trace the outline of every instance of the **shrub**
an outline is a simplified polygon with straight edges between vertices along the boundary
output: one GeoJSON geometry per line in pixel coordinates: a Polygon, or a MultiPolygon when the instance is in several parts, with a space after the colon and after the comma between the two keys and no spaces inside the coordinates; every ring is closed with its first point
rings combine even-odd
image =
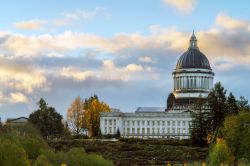
{"type": "Polygon", "coordinates": [[[0,141],[1,142],[0,147],[0,165],[3,166],[14,166],[12,165],[21,166],[30,166],[30,164],[27,156],[24,149],[16,144],[12,142],[9,140],[1,138],[0,141]]]}
{"type": "Polygon", "coordinates": [[[49,150],[47,150],[43,151],[43,155],[46,156],[47,161],[51,162],[52,164],[56,166],[60,166],[63,162],[64,163],[68,166],[109,166],[113,165],[111,161],[108,161],[102,158],[101,156],[92,154],[87,154],[83,148],[73,148],[66,152],[62,152],[54,153],[53,151],[49,150]]]}
{"type": "Polygon", "coordinates": [[[53,166],[46,157],[45,155],[42,155],[38,156],[38,157],[33,164],[33,166],[53,166]]]}
{"type": "Polygon", "coordinates": [[[221,164],[225,165],[229,165],[233,163],[234,159],[234,158],[230,150],[223,139],[218,138],[217,141],[217,142],[212,149],[209,155],[210,165],[216,166],[220,166],[221,164]]]}

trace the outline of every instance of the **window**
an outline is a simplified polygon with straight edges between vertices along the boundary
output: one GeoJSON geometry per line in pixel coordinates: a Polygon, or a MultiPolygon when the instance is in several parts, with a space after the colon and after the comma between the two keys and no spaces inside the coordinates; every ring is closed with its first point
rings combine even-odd
{"type": "Polygon", "coordinates": [[[186,125],[185,121],[183,121],[182,124],[184,127],[186,125]]]}
{"type": "Polygon", "coordinates": [[[134,126],[135,125],[135,121],[132,121],[132,125],[134,126]]]}
{"type": "Polygon", "coordinates": [[[170,126],[170,121],[167,121],[167,125],[170,126]]]}
{"type": "Polygon", "coordinates": [[[109,132],[111,135],[112,131],[112,128],[110,126],[109,128],[109,132]]]}
{"type": "Polygon", "coordinates": [[[167,132],[170,133],[170,128],[167,128],[167,132]]]}
{"type": "Polygon", "coordinates": [[[153,127],[155,124],[155,122],[153,120],[152,123],[153,127]]]}
{"type": "Polygon", "coordinates": [[[175,133],[175,128],[172,128],[172,132],[175,133]]]}
{"type": "Polygon", "coordinates": [[[145,134],[145,128],[142,128],[142,134],[145,134]]]}
{"type": "Polygon", "coordinates": [[[186,133],[186,129],[184,127],[182,130],[182,133],[186,133]]]}
{"type": "Polygon", "coordinates": [[[117,133],[117,130],[115,126],[114,129],[114,133],[117,133]]]}
{"type": "Polygon", "coordinates": [[[130,124],[130,121],[127,121],[127,126],[131,125],[130,124]]]}
{"type": "Polygon", "coordinates": [[[162,121],[162,125],[165,126],[165,121],[162,121]]]}
{"type": "Polygon", "coordinates": [[[175,121],[172,121],[172,125],[175,126],[175,121]]]}
{"type": "Polygon", "coordinates": [[[177,132],[179,135],[180,131],[180,128],[177,128],[177,132]]]}
{"type": "Polygon", "coordinates": [[[140,134],[140,128],[137,128],[137,134],[140,134]]]}
{"type": "Polygon", "coordinates": [[[158,126],[160,126],[160,121],[157,121],[158,126]]]}
{"type": "Polygon", "coordinates": [[[177,125],[180,126],[180,121],[177,121],[177,125]]]}
{"type": "Polygon", "coordinates": [[[105,118],[105,125],[107,125],[107,120],[105,118]]]}
{"type": "Polygon", "coordinates": [[[154,128],[152,128],[152,132],[154,135],[155,130],[154,132],[154,128]]]}
{"type": "Polygon", "coordinates": [[[112,125],[112,120],[109,120],[109,125],[112,125]]]}
{"type": "Polygon", "coordinates": [[[137,121],[137,125],[139,126],[140,125],[140,121],[137,121]]]}
{"type": "Polygon", "coordinates": [[[107,127],[105,127],[105,134],[107,134],[107,127]]]}
{"type": "Polygon", "coordinates": [[[147,128],[147,132],[149,135],[150,131],[150,128],[147,128]]]}
{"type": "Polygon", "coordinates": [[[149,126],[150,125],[150,121],[147,121],[147,125],[149,126]]]}
{"type": "Polygon", "coordinates": [[[160,132],[160,128],[158,128],[157,131],[158,135],[160,132]]]}
{"type": "Polygon", "coordinates": [[[142,121],[142,125],[145,125],[145,121],[142,121]]]}
{"type": "Polygon", "coordinates": [[[135,128],[132,128],[132,134],[135,134],[135,128]]]}
{"type": "Polygon", "coordinates": [[[162,128],[162,132],[164,135],[165,131],[165,130],[166,129],[162,128]]]}
{"type": "Polygon", "coordinates": [[[114,125],[116,125],[116,120],[114,120],[114,125]]]}
{"type": "Polygon", "coordinates": [[[127,134],[130,134],[130,128],[127,128],[127,134]]]}

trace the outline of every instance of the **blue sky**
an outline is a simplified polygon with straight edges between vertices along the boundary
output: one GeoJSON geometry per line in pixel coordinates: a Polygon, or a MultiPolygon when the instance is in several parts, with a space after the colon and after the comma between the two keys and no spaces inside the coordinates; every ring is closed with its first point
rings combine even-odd
{"type": "Polygon", "coordinates": [[[242,95],[249,99],[250,97],[248,84],[250,80],[250,17],[249,2],[245,0],[238,1],[214,0],[209,1],[201,0],[155,0],[119,1],[111,0],[103,1],[71,0],[52,1],[48,0],[40,1],[12,1],[1,1],[0,20],[0,117],[4,119],[11,117],[27,116],[36,109],[36,102],[42,97],[46,99],[49,104],[53,106],[64,116],[72,101],[79,95],[84,98],[97,94],[101,99],[112,107],[119,108],[123,111],[133,112],[138,106],[165,106],[167,97],[172,89],[172,72],[179,57],[188,47],[188,40],[194,28],[198,41],[198,47],[208,58],[215,74],[215,82],[220,80],[227,90],[234,93],[238,97],[242,95]]]}

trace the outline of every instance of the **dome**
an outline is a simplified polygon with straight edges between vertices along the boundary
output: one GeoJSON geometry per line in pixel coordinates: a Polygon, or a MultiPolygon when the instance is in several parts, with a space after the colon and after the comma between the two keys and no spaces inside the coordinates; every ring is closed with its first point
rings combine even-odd
{"type": "Polygon", "coordinates": [[[193,35],[191,36],[189,49],[185,52],[182,55],[179,59],[176,66],[176,69],[195,68],[208,69],[211,69],[209,62],[206,56],[201,52],[197,46],[197,41],[195,36],[193,32],[193,35]]]}

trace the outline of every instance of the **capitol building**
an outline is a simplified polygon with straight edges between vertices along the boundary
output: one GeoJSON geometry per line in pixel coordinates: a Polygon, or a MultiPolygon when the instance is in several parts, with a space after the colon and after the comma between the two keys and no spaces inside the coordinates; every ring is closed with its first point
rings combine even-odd
{"type": "MultiPolygon", "coordinates": [[[[199,99],[207,103],[207,97],[213,86],[213,80],[214,74],[207,58],[199,49],[197,45],[197,40],[195,34],[193,33],[190,39],[189,49],[181,55],[172,74],[173,76],[173,89],[167,98],[166,107],[140,107],[134,112],[121,112],[118,110],[114,110],[110,112],[101,113],[100,118],[100,127],[102,135],[116,134],[119,128],[121,137],[128,138],[161,138],[187,139],[191,136],[189,130],[192,120],[190,112],[195,111],[194,105],[199,99]]],[[[208,105],[204,105],[203,110],[209,110],[208,105]]]]}

